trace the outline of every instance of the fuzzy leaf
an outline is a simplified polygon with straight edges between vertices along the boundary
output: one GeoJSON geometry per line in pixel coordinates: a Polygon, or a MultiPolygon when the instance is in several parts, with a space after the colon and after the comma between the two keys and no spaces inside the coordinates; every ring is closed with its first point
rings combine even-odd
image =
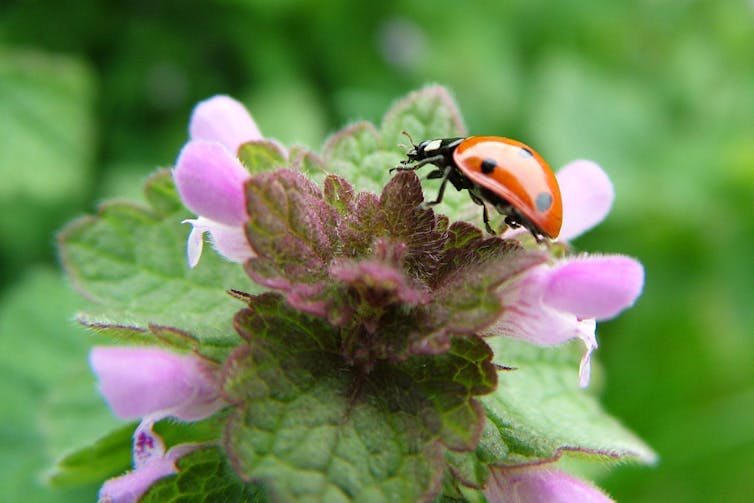
{"type": "Polygon", "coordinates": [[[127,320],[127,325],[146,330],[151,325],[170,327],[186,332],[198,340],[200,350],[214,356],[236,345],[238,340],[229,323],[239,305],[225,291],[232,288],[254,292],[259,290],[241,272],[239,266],[224,261],[215,254],[208,251],[197,268],[189,269],[185,261],[185,244],[189,229],[179,222],[189,216],[181,207],[167,169],[154,175],[147,184],[147,199],[153,206],[148,208],[129,203],[115,202],[104,204],[96,215],[80,218],[66,227],[59,236],[60,251],[66,271],[74,284],[82,294],[101,306],[102,312],[96,311],[83,315],[87,322],[109,324],[114,320],[127,320]]]}
{"type": "Polygon", "coordinates": [[[446,446],[454,450],[473,450],[479,440],[484,422],[484,416],[480,404],[472,397],[492,392],[497,384],[497,374],[492,362],[492,353],[489,347],[478,337],[453,338],[449,351],[440,355],[413,357],[398,368],[410,375],[413,385],[420,389],[425,396],[429,397],[441,421],[441,439],[446,446]]]}
{"type": "Polygon", "coordinates": [[[246,142],[240,146],[237,154],[240,161],[252,174],[269,171],[283,167],[288,163],[284,154],[276,144],[270,141],[264,140],[246,142]]]}
{"type": "Polygon", "coordinates": [[[425,139],[464,136],[464,129],[458,109],[447,91],[440,86],[430,86],[413,93],[395,103],[384,117],[380,130],[366,122],[352,124],[329,138],[323,149],[323,159],[328,170],[349,179],[358,190],[378,192],[390,178],[389,169],[397,165],[405,156],[408,139],[401,135],[402,130],[407,130],[418,142],[425,139]]]}
{"type": "Polygon", "coordinates": [[[314,153],[303,147],[299,146],[294,146],[289,151],[288,155],[290,166],[293,169],[301,172],[317,185],[321,187],[324,183],[325,178],[328,174],[324,168],[324,163],[322,159],[314,153]]]}
{"type": "Polygon", "coordinates": [[[396,145],[405,140],[401,131],[409,132],[417,142],[426,139],[466,136],[466,131],[458,108],[448,91],[444,87],[437,85],[431,85],[410,94],[393,104],[383,119],[381,130],[384,144],[389,146],[396,145]]]}
{"type": "Polygon", "coordinates": [[[434,303],[430,306],[432,319],[442,320],[435,337],[439,337],[442,333],[457,334],[464,334],[477,332],[494,321],[502,312],[503,308],[495,292],[501,284],[528,268],[544,262],[548,256],[540,252],[524,249],[516,241],[497,238],[468,240],[463,246],[449,247],[440,259],[441,265],[433,279],[434,303]]]}
{"type": "Polygon", "coordinates": [[[328,171],[348,179],[354,186],[363,191],[378,192],[389,178],[388,170],[399,162],[404,154],[399,150],[397,145],[384,146],[380,134],[372,124],[367,122],[359,122],[345,128],[328,139],[323,148],[322,155],[328,171]]]}
{"type": "Polygon", "coordinates": [[[481,398],[488,419],[494,427],[496,434],[485,437],[482,447],[487,461],[503,464],[520,463],[556,458],[567,452],[575,452],[603,459],[627,459],[647,463],[654,463],[658,457],[648,446],[602,409],[595,397],[579,388],[573,366],[575,347],[543,348],[502,337],[488,338],[497,362],[518,369],[501,375],[498,390],[481,398]],[[492,459],[491,453],[497,453],[500,457],[492,459]]]}
{"type": "Polygon", "coordinates": [[[256,486],[244,483],[233,472],[227,462],[227,458],[219,448],[206,448],[192,452],[178,460],[177,465],[180,473],[165,478],[157,482],[139,499],[140,503],[181,503],[217,501],[233,502],[262,503],[268,501],[263,491],[256,486]]]}
{"type": "Polygon", "coordinates": [[[426,279],[435,269],[447,235],[438,228],[438,222],[433,211],[419,207],[423,199],[421,184],[414,173],[404,172],[393,177],[384,188],[380,197],[380,206],[382,210],[382,221],[383,233],[392,240],[404,243],[407,248],[404,258],[406,268],[418,278],[426,279]]]}
{"type": "Polygon", "coordinates": [[[235,351],[226,365],[226,393],[239,407],[226,428],[226,446],[235,469],[244,479],[262,483],[275,501],[324,501],[331,502],[359,500],[418,501],[430,499],[439,491],[443,468],[442,449],[438,435],[441,426],[432,410],[432,402],[408,382],[380,369],[366,376],[344,366],[340,357],[329,349],[330,343],[321,344],[325,330],[325,341],[333,341],[337,333],[330,326],[291,310],[273,296],[263,296],[259,304],[251,302],[252,308],[237,317],[237,324],[250,344],[235,351]]]}
{"type": "Polygon", "coordinates": [[[338,218],[337,211],[324,202],[322,192],[301,174],[287,169],[253,176],[246,184],[246,196],[249,219],[246,229],[250,243],[259,256],[247,262],[246,270],[257,282],[276,287],[267,280],[274,272],[290,281],[308,283],[319,281],[325,277],[327,263],[332,259],[337,241],[336,230],[338,218]]]}

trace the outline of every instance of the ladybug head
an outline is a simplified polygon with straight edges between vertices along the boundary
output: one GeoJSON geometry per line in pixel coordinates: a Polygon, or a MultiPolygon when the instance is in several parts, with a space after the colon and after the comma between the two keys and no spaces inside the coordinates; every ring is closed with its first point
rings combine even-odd
{"type": "Polygon", "coordinates": [[[405,162],[409,163],[410,162],[415,161],[422,158],[423,154],[423,146],[428,142],[426,141],[422,142],[418,145],[414,143],[413,139],[409,133],[403,129],[402,134],[406,136],[411,144],[411,148],[406,154],[407,158],[405,162]]]}

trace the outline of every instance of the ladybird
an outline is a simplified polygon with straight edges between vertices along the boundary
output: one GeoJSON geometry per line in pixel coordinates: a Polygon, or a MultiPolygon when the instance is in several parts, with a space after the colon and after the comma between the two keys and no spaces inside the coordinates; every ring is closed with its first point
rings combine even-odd
{"type": "Polygon", "coordinates": [[[556,177],[544,159],[533,149],[521,142],[503,137],[487,136],[477,136],[426,140],[416,145],[407,133],[413,147],[407,152],[407,159],[391,170],[412,171],[428,164],[438,168],[427,175],[429,179],[442,179],[437,198],[433,201],[424,203],[425,208],[436,205],[442,201],[445,188],[448,181],[458,190],[468,190],[472,200],[483,207],[483,218],[487,231],[491,234],[495,234],[489,223],[489,216],[485,202],[490,204],[500,213],[506,216],[505,223],[514,228],[523,226],[540,242],[544,237],[554,239],[558,236],[562,223],[562,198],[556,177]]]}

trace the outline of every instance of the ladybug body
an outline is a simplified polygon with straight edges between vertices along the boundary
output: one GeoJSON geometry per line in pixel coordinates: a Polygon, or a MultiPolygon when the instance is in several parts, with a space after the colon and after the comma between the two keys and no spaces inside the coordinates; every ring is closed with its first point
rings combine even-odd
{"type": "Polygon", "coordinates": [[[472,200],[484,208],[484,222],[488,231],[493,234],[485,202],[490,204],[500,213],[506,216],[505,222],[512,227],[524,226],[539,242],[542,237],[557,238],[562,222],[562,201],[560,191],[555,175],[541,156],[525,144],[508,138],[489,136],[473,136],[464,138],[451,138],[427,140],[413,146],[397,170],[415,170],[427,164],[435,166],[436,170],[429,173],[428,179],[443,179],[436,200],[426,203],[425,206],[432,206],[441,202],[448,181],[458,190],[468,190],[472,200]]]}

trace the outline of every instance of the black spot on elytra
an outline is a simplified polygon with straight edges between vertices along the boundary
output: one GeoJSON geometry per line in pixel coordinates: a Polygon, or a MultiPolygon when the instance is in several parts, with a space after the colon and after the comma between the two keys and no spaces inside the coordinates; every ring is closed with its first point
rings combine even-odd
{"type": "Polygon", "coordinates": [[[491,174],[495,169],[497,165],[496,161],[495,161],[491,159],[484,159],[481,164],[481,171],[485,174],[491,174]]]}
{"type": "Polygon", "coordinates": [[[535,201],[535,205],[538,211],[543,212],[550,208],[552,204],[553,199],[551,194],[544,192],[540,192],[536,197],[535,201]]]}

